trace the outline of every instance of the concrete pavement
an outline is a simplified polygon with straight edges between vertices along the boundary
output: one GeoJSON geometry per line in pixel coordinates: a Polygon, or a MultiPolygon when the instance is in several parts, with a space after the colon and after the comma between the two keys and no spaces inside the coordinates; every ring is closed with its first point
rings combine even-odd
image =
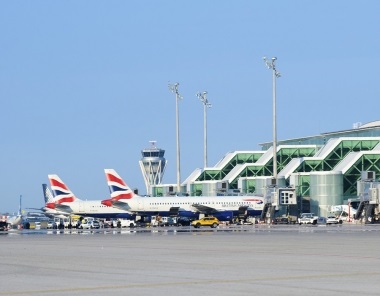
{"type": "Polygon", "coordinates": [[[144,230],[133,232],[125,231],[63,231],[17,232],[0,235],[2,250],[0,254],[1,295],[253,295],[380,295],[380,250],[380,225],[303,226],[272,226],[260,225],[235,228],[225,228],[221,227],[217,230],[202,229],[198,231],[181,231],[175,228],[144,230]]]}

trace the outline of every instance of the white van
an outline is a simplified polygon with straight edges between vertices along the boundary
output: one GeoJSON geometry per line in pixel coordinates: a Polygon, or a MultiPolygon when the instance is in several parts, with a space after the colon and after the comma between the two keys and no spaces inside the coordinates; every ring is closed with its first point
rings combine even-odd
{"type": "Polygon", "coordinates": [[[136,224],[134,220],[124,219],[117,219],[112,221],[113,225],[113,227],[122,228],[130,227],[131,228],[136,226],[136,224]]]}

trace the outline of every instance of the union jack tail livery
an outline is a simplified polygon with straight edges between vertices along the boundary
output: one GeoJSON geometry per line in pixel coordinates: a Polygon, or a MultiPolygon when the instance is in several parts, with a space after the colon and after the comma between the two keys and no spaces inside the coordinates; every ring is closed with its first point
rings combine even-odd
{"type": "Polygon", "coordinates": [[[50,181],[51,188],[53,191],[55,204],[70,203],[79,200],[58,176],[59,175],[48,175],[48,177],[50,181]]]}
{"type": "Polygon", "coordinates": [[[110,191],[112,201],[118,201],[122,199],[132,199],[135,194],[117,173],[114,169],[104,169],[107,181],[108,186],[110,191]]]}

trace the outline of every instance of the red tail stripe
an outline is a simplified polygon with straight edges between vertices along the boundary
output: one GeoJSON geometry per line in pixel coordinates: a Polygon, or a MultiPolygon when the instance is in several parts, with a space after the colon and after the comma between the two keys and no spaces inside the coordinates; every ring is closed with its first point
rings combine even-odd
{"type": "Polygon", "coordinates": [[[130,193],[121,194],[112,198],[112,200],[128,199],[131,199],[133,196],[133,192],[128,192],[130,193]]]}
{"type": "Polygon", "coordinates": [[[112,203],[110,199],[105,200],[101,201],[101,205],[102,203],[103,205],[111,207],[112,205],[112,203]]]}
{"type": "Polygon", "coordinates": [[[45,207],[46,205],[46,207],[51,209],[55,209],[55,203],[46,203],[45,207]]]}
{"type": "Polygon", "coordinates": [[[117,177],[109,173],[107,173],[107,180],[113,182],[115,182],[121,184],[125,186],[127,186],[121,178],[117,178],[117,177]]]}
{"type": "Polygon", "coordinates": [[[57,203],[60,204],[66,202],[72,202],[76,199],[72,196],[68,197],[65,197],[58,200],[57,203]]]}
{"type": "Polygon", "coordinates": [[[50,179],[51,186],[55,186],[63,188],[67,190],[69,190],[67,186],[63,183],[60,182],[55,179],[50,179]]]}

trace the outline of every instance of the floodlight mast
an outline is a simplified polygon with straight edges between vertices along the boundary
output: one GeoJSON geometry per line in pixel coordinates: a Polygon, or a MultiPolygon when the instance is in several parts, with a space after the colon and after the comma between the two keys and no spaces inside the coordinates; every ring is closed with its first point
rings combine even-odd
{"type": "Polygon", "coordinates": [[[180,185],[180,150],[179,131],[179,118],[178,105],[178,101],[183,98],[179,93],[178,89],[179,83],[174,83],[176,84],[169,84],[169,90],[174,93],[175,93],[176,101],[176,140],[177,160],[177,190],[178,194],[181,190],[180,185]]]}
{"type": "Polygon", "coordinates": [[[276,78],[282,77],[281,76],[281,74],[277,71],[275,63],[277,59],[276,57],[273,57],[270,62],[266,57],[262,57],[267,67],[272,70],[273,90],[273,177],[275,181],[275,184],[277,184],[277,133],[276,112],[276,78]]]}
{"type": "Polygon", "coordinates": [[[204,93],[200,93],[200,92],[196,94],[197,96],[203,104],[204,106],[204,168],[208,167],[207,166],[207,108],[211,108],[212,107],[211,103],[209,103],[206,96],[207,96],[207,91],[202,92],[204,93]]]}

